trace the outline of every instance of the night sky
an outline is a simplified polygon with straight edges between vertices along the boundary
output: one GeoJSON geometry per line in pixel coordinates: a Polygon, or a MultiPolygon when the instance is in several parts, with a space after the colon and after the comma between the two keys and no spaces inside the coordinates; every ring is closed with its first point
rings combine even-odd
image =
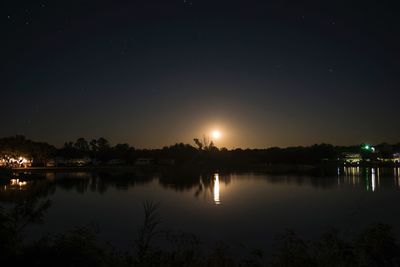
{"type": "Polygon", "coordinates": [[[79,137],[92,138],[105,137],[113,143],[126,142],[138,148],[155,148],[180,142],[192,143],[192,139],[219,128],[223,135],[216,145],[234,148],[306,145],[324,142],[342,145],[363,143],[400,142],[400,13],[394,1],[257,1],[193,0],[169,1],[70,0],[36,1],[2,0],[0,5],[1,37],[1,116],[0,137],[21,134],[38,141],[45,141],[58,146],[79,137]]]}

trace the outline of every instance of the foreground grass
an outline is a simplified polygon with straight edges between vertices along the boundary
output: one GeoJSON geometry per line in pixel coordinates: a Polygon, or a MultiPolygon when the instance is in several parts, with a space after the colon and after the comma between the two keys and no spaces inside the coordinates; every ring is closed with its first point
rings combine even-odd
{"type": "Polygon", "coordinates": [[[374,225],[351,237],[344,238],[341,233],[333,229],[324,233],[316,240],[304,240],[300,238],[292,231],[288,230],[281,235],[277,237],[274,248],[266,257],[263,250],[259,249],[252,250],[240,258],[231,251],[227,245],[220,245],[206,254],[200,241],[194,236],[189,234],[181,234],[163,233],[158,231],[160,221],[157,213],[158,207],[150,202],[144,203],[144,220],[135,239],[135,247],[127,251],[118,250],[108,244],[104,244],[97,239],[97,230],[93,227],[83,227],[74,229],[67,233],[49,237],[45,237],[32,243],[24,243],[23,230],[28,224],[38,222],[49,204],[48,202],[25,201],[16,205],[12,210],[0,210],[0,254],[2,266],[145,266],[195,266],[220,267],[243,266],[342,266],[400,266],[400,249],[390,226],[381,224],[374,225]],[[159,247],[155,245],[159,239],[163,239],[167,246],[159,247]]]}

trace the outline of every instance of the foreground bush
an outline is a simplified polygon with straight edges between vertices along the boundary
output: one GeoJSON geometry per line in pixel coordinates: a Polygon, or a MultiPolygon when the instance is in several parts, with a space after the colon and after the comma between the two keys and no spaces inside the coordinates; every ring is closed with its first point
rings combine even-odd
{"type": "Polygon", "coordinates": [[[220,244],[214,249],[205,253],[200,242],[194,235],[166,233],[158,230],[159,220],[157,214],[157,206],[151,203],[144,203],[144,222],[138,231],[134,248],[129,251],[118,250],[109,245],[101,243],[97,238],[97,230],[94,226],[78,228],[66,233],[50,237],[45,237],[35,242],[28,244],[24,242],[23,233],[23,228],[30,223],[38,221],[49,204],[45,202],[39,205],[32,201],[17,206],[11,211],[0,210],[0,255],[2,262],[2,266],[66,266],[76,267],[91,266],[135,266],[146,267],[157,266],[180,267],[191,266],[195,267],[272,266],[285,266],[311,267],[315,266],[336,267],[357,266],[361,267],[372,266],[380,267],[393,266],[400,266],[400,250],[391,227],[383,224],[376,224],[352,237],[343,238],[339,232],[333,229],[324,233],[316,240],[303,240],[292,231],[288,230],[277,238],[274,248],[266,253],[259,249],[252,250],[245,255],[240,257],[234,254],[226,244],[220,244]],[[167,245],[155,246],[160,240],[167,245]]]}

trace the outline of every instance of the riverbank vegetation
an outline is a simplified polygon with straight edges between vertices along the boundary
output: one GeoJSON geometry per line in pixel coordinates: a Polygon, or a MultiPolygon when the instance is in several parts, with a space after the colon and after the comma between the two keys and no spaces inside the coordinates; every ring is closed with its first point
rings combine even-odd
{"type": "Polygon", "coordinates": [[[0,210],[0,256],[4,266],[94,266],[220,266],[224,267],[237,266],[373,266],[400,266],[400,248],[391,226],[380,224],[374,225],[352,236],[345,236],[341,233],[333,229],[327,231],[315,240],[304,240],[291,230],[287,230],[277,237],[274,246],[270,250],[244,248],[238,253],[230,248],[229,244],[219,244],[211,248],[206,248],[197,237],[191,234],[164,232],[159,230],[160,220],[158,213],[159,207],[151,202],[143,203],[144,210],[143,223],[139,228],[136,236],[132,238],[134,245],[131,249],[125,250],[118,249],[109,244],[102,243],[97,236],[99,230],[94,225],[75,228],[68,232],[52,236],[46,236],[32,242],[27,242],[24,238],[25,229],[32,223],[39,223],[44,213],[49,206],[50,202],[32,198],[28,199],[21,199],[11,208],[0,210]]]}
{"type": "Polygon", "coordinates": [[[262,165],[277,164],[315,165],[342,162],[344,153],[357,153],[371,163],[376,159],[388,159],[380,163],[387,164],[396,163],[389,158],[400,151],[400,143],[392,145],[386,144],[381,144],[374,146],[374,152],[363,150],[361,145],[347,146],[336,146],[328,144],[317,144],[310,146],[302,146],[282,148],[274,147],[262,149],[236,149],[218,148],[211,142],[205,144],[195,137],[193,145],[180,143],[158,149],[137,149],[127,144],[117,144],[113,146],[104,138],[100,138],[89,141],[83,138],[79,138],[74,142],[67,142],[60,148],[41,142],[36,142],[29,140],[22,136],[0,138],[0,157],[6,155],[18,158],[22,156],[32,160],[32,166],[53,167],[100,165],[134,165],[138,163],[142,165],[155,165],[196,166],[250,168],[262,165]]]}

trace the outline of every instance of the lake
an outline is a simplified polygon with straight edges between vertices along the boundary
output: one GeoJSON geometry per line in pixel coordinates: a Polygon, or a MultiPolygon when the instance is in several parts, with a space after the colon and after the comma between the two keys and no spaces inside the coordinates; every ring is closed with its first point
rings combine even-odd
{"type": "Polygon", "coordinates": [[[249,247],[269,247],[277,235],[289,228],[294,230],[303,238],[314,238],[329,228],[334,227],[341,230],[344,235],[351,235],[377,222],[389,224],[395,227],[395,231],[398,237],[400,222],[400,168],[352,168],[337,168],[337,174],[321,177],[302,175],[274,175],[259,173],[213,173],[205,175],[178,173],[166,174],[146,172],[122,173],[92,173],[84,172],[31,174],[27,173],[1,180],[0,202],[3,207],[10,207],[19,199],[27,197],[51,201],[51,207],[44,213],[43,224],[29,226],[27,234],[30,239],[35,239],[45,234],[63,233],[76,227],[95,223],[98,227],[101,240],[110,242],[117,247],[128,248],[133,245],[138,229],[143,220],[143,203],[148,200],[158,204],[158,215],[161,221],[160,229],[193,233],[205,244],[214,244],[220,241],[236,246],[243,244],[249,247]]]}

